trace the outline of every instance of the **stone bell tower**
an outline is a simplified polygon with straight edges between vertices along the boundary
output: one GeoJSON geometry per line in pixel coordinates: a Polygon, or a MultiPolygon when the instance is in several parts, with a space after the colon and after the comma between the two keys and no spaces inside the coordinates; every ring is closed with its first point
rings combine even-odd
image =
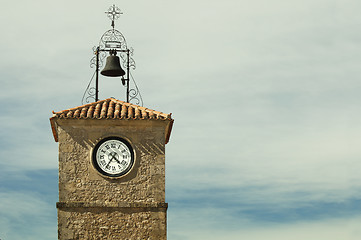
{"type": "Polygon", "coordinates": [[[135,99],[139,91],[134,81],[135,88],[130,89],[130,69],[135,69],[135,63],[132,57],[133,51],[128,48],[124,36],[114,28],[114,22],[122,12],[114,5],[106,12],[112,21],[112,29],[105,32],[101,38],[98,46],[93,48],[95,55],[91,61],[91,66],[95,67],[95,86],[87,89],[89,96],[84,99],[88,100],[92,98],[95,102],[53,113],[50,122],[55,141],[59,143],[59,200],[57,204],[58,214],[58,240],[91,240],[127,239],[132,240],[165,240],[167,236],[166,227],[167,223],[166,216],[168,206],[165,202],[165,145],[169,140],[174,120],[167,114],[130,103],[135,99]],[[126,101],[122,101],[112,98],[98,101],[98,81],[100,67],[107,54],[106,65],[100,73],[108,77],[119,77],[122,83],[126,88],[126,101]]]}
{"type": "Polygon", "coordinates": [[[144,239],[162,240],[166,239],[166,221],[167,203],[165,203],[165,145],[169,140],[173,124],[173,120],[170,114],[166,114],[111,98],[53,113],[50,121],[55,141],[59,143],[59,200],[57,204],[58,212],[58,238],[62,240],[81,239],[144,239]]]}

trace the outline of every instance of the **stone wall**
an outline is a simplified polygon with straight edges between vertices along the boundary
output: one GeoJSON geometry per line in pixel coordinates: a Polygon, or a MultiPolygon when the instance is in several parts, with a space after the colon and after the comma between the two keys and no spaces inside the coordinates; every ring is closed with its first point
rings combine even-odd
{"type": "Polygon", "coordinates": [[[59,190],[58,219],[59,239],[166,239],[166,212],[167,206],[165,202],[165,122],[157,120],[116,120],[104,119],[100,120],[92,119],[57,119],[57,129],[59,140],[59,190]],[[118,179],[112,179],[101,176],[92,165],[91,158],[92,149],[99,140],[111,136],[116,136],[126,139],[133,146],[135,153],[135,160],[132,170],[126,175],[118,179]]]}
{"type": "Polygon", "coordinates": [[[96,240],[103,239],[113,239],[142,240],[146,239],[159,240],[166,239],[166,206],[160,207],[108,207],[84,206],[80,207],[64,206],[58,206],[58,219],[59,239],[66,240],[71,239],[88,240],[92,239],[96,240]]]}

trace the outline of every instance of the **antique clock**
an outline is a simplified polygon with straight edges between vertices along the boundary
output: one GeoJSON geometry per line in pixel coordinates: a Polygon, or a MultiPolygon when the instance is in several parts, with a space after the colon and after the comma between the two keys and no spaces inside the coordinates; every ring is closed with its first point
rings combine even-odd
{"type": "Polygon", "coordinates": [[[132,147],[127,140],[117,137],[109,137],[103,139],[97,143],[93,149],[92,156],[92,163],[96,170],[101,174],[107,177],[115,178],[120,177],[127,174],[132,168],[134,164],[134,152],[132,147]]]}

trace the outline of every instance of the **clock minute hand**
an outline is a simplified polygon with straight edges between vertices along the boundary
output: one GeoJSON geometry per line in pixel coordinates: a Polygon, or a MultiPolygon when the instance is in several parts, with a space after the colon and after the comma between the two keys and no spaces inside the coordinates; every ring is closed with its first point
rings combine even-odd
{"type": "Polygon", "coordinates": [[[109,168],[108,167],[111,161],[110,159],[109,161],[105,167],[105,168],[109,168]]]}

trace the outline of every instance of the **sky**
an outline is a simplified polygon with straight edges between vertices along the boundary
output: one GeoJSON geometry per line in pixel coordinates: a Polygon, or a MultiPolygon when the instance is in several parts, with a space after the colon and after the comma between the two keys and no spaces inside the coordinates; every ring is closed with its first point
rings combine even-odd
{"type": "MultiPolygon", "coordinates": [[[[57,239],[56,203],[58,199],[57,177],[58,145],[53,138],[49,122],[52,112],[80,106],[83,94],[95,70],[89,66],[93,54],[92,48],[98,45],[101,35],[111,27],[105,12],[114,3],[124,12],[114,26],[125,35],[128,46],[134,48],[135,69],[132,73],[142,95],[145,107],[172,114],[175,121],[170,141],[166,146],[166,200],[168,204],[168,240],[228,239],[271,240],[358,240],[361,233],[361,143],[361,70],[360,66],[361,52],[361,2],[356,0],[221,0],[198,0],[74,1],[66,0],[8,1],[0,0],[1,57],[0,62],[0,240],[57,239]]],[[[125,101],[124,88],[117,79],[100,78],[100,99],[112,97],[125,101]]]]}

